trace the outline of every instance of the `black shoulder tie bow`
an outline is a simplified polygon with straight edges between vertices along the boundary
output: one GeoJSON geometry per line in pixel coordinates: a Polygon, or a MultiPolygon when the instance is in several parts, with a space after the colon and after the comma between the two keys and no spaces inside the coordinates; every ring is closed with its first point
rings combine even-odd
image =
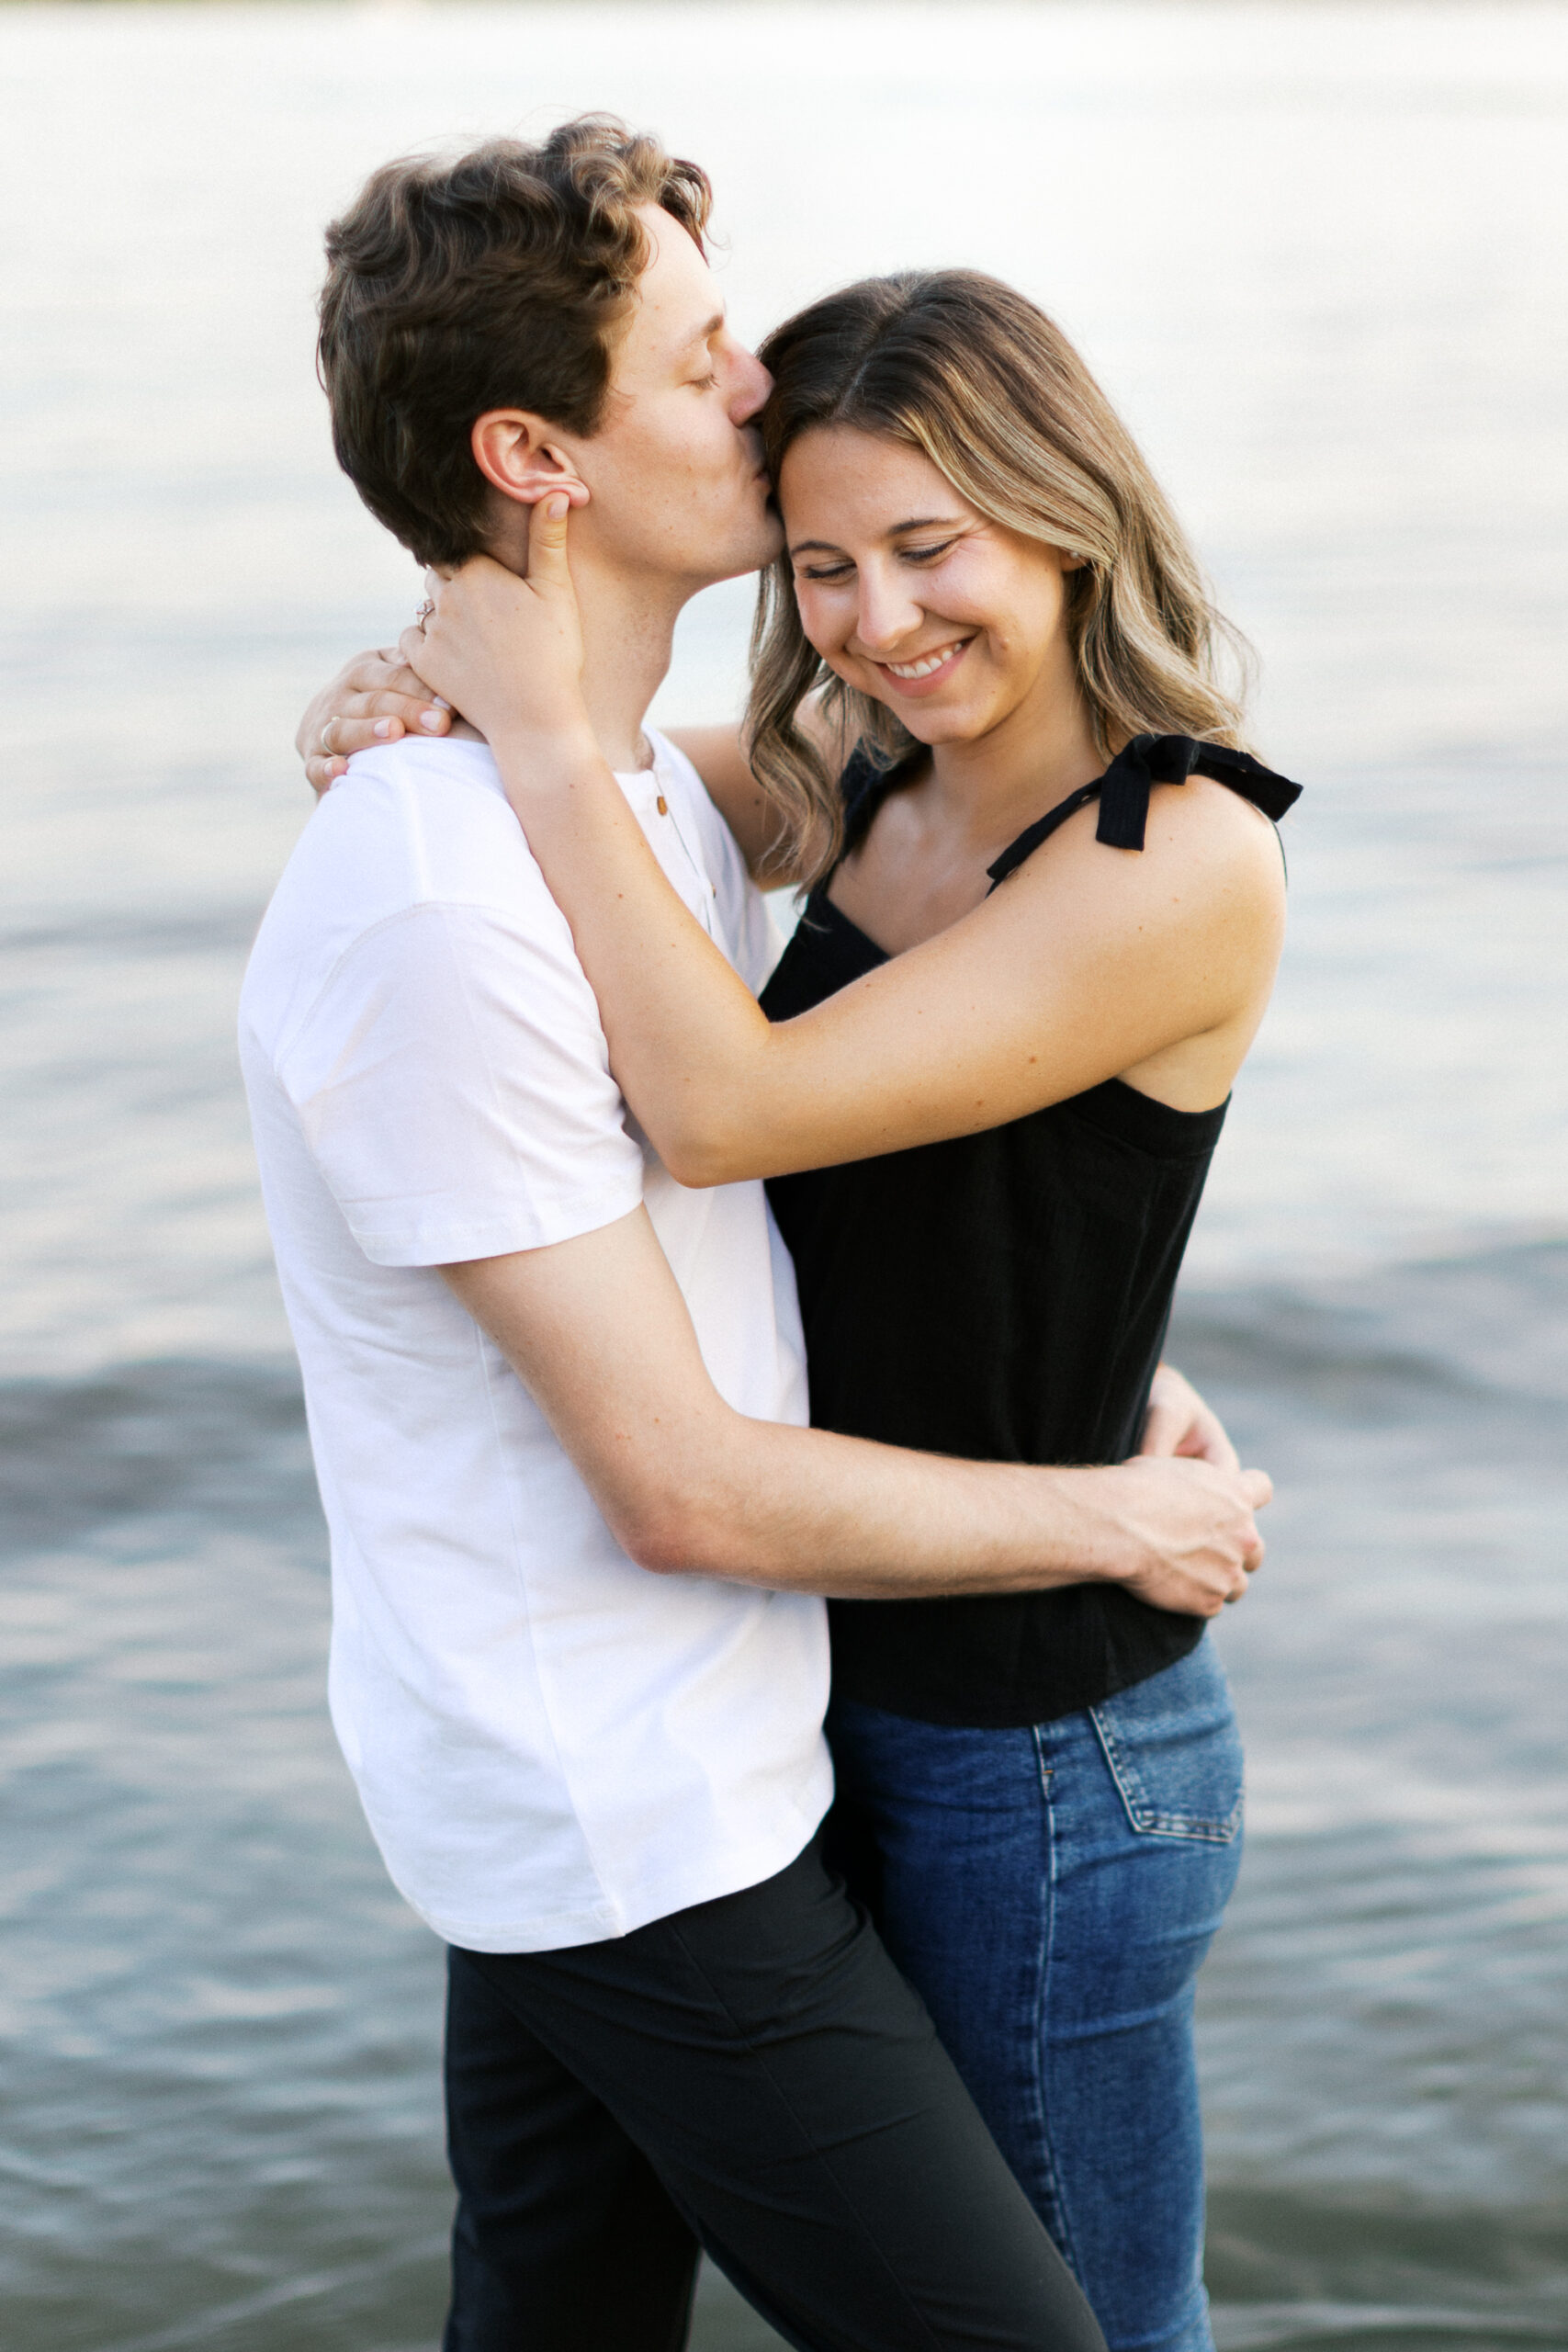
{"type": "Polygon", "coordinates": [[[1181,736],[1142,734],[1130,741],[1100,778],[1074,792],[1022,833],[987,870],[994,887],[1015,870],[1062,822],[1098,796],[1100,804],[1095,839],[1102,844],[1134,851],[1144,850],[1150,791],[1155,783],[1182,784],[1195,772],[1229,786],[1277,822],[1300,797],[1302,786],[1271,772],[1246,752],[1181,736]]]}

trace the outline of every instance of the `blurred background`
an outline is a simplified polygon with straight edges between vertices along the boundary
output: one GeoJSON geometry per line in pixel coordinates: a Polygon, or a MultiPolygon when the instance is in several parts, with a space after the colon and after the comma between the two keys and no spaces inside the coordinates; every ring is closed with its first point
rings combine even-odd
{"type": "MultiPolygon", "coordinates": [[[[1248,1859],[1201,1991],[1216,2324],[1223,2349],[1568,2346],[1568,1805],[1564,1800],[1568,1471],[1568,10],[1560,6],[1279,5],[1268,0],[429,6],[0,6],[0,497],[6,512],[0,1464],[6,1504],[0,1595],[0,2158],[5,2352],[423,2352],[438,2333],[448,2206],[437,2098],[440,1951],[385,1883],[326,1725],[324,1545],[231,1044],[237,986],[253,928],[310,804],[289,743],[304,699],[356,647],[388,640],[412,615],[417,576],[334,472],[311,351],[321,225],[391,153],[613,107],[706,164],[717,185],[725,288],[743,334],[851,276],[912,264],[971,262],[1018,281],[1073,334],[1144,441],[1263,664],[1261,748],[1309,789],[1288,826],[1294,929],[1277,1005],[1241,1083],[1193,1250],[1174,1350],[1279,1482],[1266,1574],[1220,1632],[1251,1750],[1248,1859]]],[[[692,607],[658,716],[720,718],[738,707],[750,598],[739,584],[692,607]]],[[[713,2279],[697,2322],[700,2352],[750,2352],[775,2340],[713,2279]]]]}

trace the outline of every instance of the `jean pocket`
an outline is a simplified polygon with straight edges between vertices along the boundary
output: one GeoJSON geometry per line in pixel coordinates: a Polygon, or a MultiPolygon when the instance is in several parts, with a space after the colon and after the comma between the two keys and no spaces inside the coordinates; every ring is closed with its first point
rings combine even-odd
{"type": "Polygon", "coordinates": [[[1235,1840],[1243,1815],[1243,1752],[1227,1682],[1217,1657],[1206,1637],[1188,1657],[1089,1711],[1133,1829],[1143,1835],[1224,1843],[1235,1840]]]}

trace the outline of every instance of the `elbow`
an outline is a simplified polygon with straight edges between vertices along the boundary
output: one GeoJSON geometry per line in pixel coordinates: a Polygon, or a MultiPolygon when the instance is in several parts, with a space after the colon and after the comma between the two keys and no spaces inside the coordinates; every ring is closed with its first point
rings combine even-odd
{"type": "Polygon", "coordinates": [[[710,1408],[689,1418],[676,1414],[656,1430],[657,1441],[622,1456],[610,1480],[597,1485],[596,1497],[614,1538],[633,1563],[650,1575],[695,1577],[742,1583],[775,1583],[770,1569],[777,1545],[758,1515],[757,1488],[769,1447],[769,1426],[739,1414],[713,1396],[710,1408]]]}
{"type": "Polygon", "coordinates": [[[661,1132],[649,1131],[650,1138],[668,1174],[687,1189],[708,1189],[745,1180],[768,1172],[758,1165],[756,1148],[745,1149],[743,1140],[721,1116],[664,1124],[661,1132]]]}
{"type": "Polygon", "coordinates": [[[622,1549],[637,1566],[657,1577],[691,1572],[693,1545],[688,1527],[679,1510],[659,1511],[645,1510],[623,1515],[612,1530],[622,1549]]]}
{"type": "Polygon", "coordinates": [[[693,1068],[676,1083],[636,1089],[630,1103],[665,1169],[678,1182],[691,1189],[705,1189],[773,1174],[773,1158],[785,1137],[793,1137],[797,1123],[791,1109],[801,1094],[798,1085],[777,1087],[777,1033],[752,1006],[763,1032],[764,1050],[693,1068]]]}
{"type": "Polygon", "coordinates": [[[731,1557],[722,1564],[712,1515],[695,1498],[675,1489],[641,1494],[623,1505],[611,1519],[611,1531],[623,1551],[640,1568],[655,1576],[735,1574],[733,1539],[728,1548],[731,1557]]]}
{"type": "Polygon", "coordinates": [[[756,1176],[759,1169],[737,1156],[710,1146],[682,1144],[659,1155],[668,1173],[683,1188],[695,1190],[711,1189],[756,1176]]]}

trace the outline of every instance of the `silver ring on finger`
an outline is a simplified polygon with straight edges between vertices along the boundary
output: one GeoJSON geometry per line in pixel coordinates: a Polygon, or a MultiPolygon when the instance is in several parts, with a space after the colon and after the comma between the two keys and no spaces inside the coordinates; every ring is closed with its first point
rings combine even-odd
{"type": "Polygon", "coordinates": [[[416,609],[415,623],[423,635],[429,618],[435,609],[434,600],[426,599],[416,609]]]}

